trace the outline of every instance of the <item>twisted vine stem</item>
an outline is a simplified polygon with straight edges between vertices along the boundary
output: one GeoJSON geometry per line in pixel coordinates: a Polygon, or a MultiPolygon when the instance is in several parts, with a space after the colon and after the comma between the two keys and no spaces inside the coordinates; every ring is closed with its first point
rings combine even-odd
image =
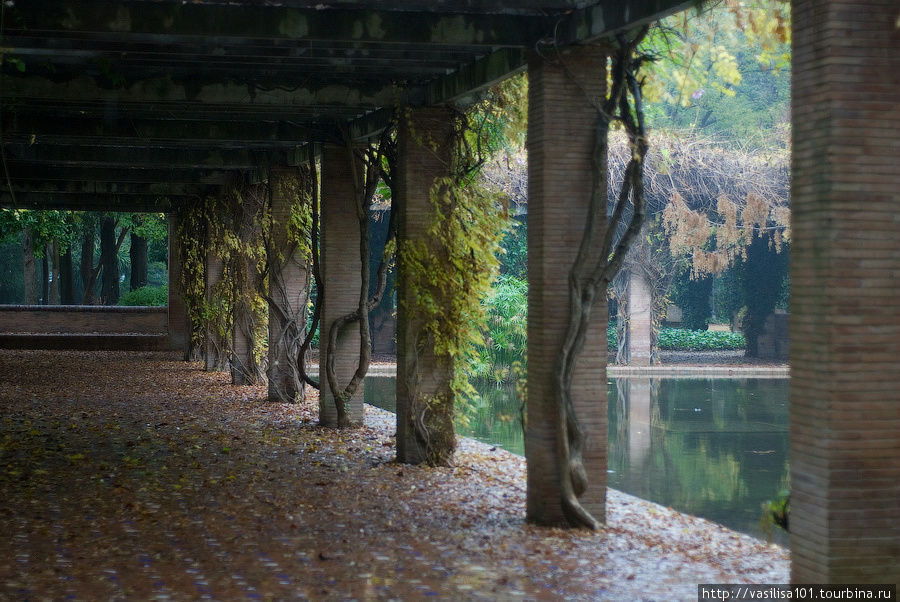
{"type": "MultiPolygon", "coordinates": [[[[369,252],[369,217],[371,206],[379,181],[384,177],[383,160],[391,148],[390,140],[393,134],[393,127],[384,130],[377,146],[360,155],[356,153],[348,132],[343,132],[355,191],[357,215],[360,231],[359,249],[361,269],[359,300],[357,309],[336,319],[329,328],[325,367],[326,377],[333,395],[337,414],[337,427],[349,426],[346,405],[361,384],[368,370],[371,358],[371,340],[368,313],[378,305],[385,290],[388,259],[383,254],[377,277],[376,293],[369,298],[370,279],[369,252]],[[339,383],[335,369],[336,350],[338,334],[345,326],[354,322],[359,322],[360,341],[358,365],[350,381],[342,388],[339,383]],[[364,181],[357,172],[360,165],[366,165],[364,181]]],[[[390,221],[390,231],[386,251],[394,232],[394,215],[392,209],[390,221]]],[[[319,299],[324,291],[319,288],[319,299]]]]}
{"type": "Polygon", "coordinates": [[[619,35],[619,47],[613,56],[611,93],[601,107],[595,103],[597,114],[593,155],[593,182],[588,214],[581,243],[574,263],[569,274],[569,320],[552,374],[552,382],[559,412],[560,427],[557,432],[557,459],[559,467],[562,511],[570,525],[598,529],[599,523],[580,502],[579,498],[587,490],[588,480],[583,461],[584,433],[580,426],[572,399],[571,390],[577,359],[583,348],[595,299],[599,296],[605,301],[605,287],[617,272],[644,219],[646,208],[642,179],[644,158],[648,149],[642,105],[641,86],[636,74],[643,58],[634,56],[635,47],[646,33],[645,27],[634,40],[628,40],[619,35]],[[607,211],[607,175],[605,167],[610,123],[615,120],[621,122],[631,144],[631,155],[610,220],[611,225],[623,220],[629,197],[634,208],[624,235],[615,243],[615,227],[605,227],[601,242],[596,232],[607,211]]]}

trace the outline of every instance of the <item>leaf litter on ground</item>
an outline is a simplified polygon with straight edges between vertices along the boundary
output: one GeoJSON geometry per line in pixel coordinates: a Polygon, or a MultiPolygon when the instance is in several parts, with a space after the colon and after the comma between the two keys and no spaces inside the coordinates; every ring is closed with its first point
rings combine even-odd
{"type": "Polygon", "coordinates": [[[7,599],[361,599],[409,599],[436,596],[452,599],[695,600],[697,583],[782,583],[788,581],[789,553],[784,549],[613,490],[608,491],[607,524],[598,532],[539,527],[525,523],[525,459],[472,440],[460,439],[454,466],[444,469],[394,463],[395,416],[367,405],[364,426],[343,431],[316,426],[318,400],[312,395],[300,404],[268,403],[264,386],[234,387],[224,373],[209,373],[164,353],[0,351],[0,533],[0,598],[7,599]]]}

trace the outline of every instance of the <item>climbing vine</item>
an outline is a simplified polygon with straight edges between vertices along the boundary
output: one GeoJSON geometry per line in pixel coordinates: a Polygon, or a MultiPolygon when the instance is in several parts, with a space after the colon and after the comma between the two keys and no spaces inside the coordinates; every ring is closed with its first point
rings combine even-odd
{"type": "MultiPolygon", "coordinates": [[[[271,243],[274,222],[271,214],[269,188],[236,180],[222,195],[203,198],[179,215],[177,233],[183,264],[181,285],[191,326],[192,348],[215,354],[214,368],[223,368],[226,357],[231,365],[232,379],[236,384],[253,384],[262,378],[266,368],[268,300],[271,296],[269,267],[274,247],[271,243]],[[212,257],[221,262],[221,276],[217,277],[207,272],[207,260],[212,257]],[[249,348],[235,348],[236,341],[249,348]]],[[[309,229],[310,215],[300,181],[288,178],[278,185],[291,188],[277,191],[292,198],[290,219],[285,228],[289,244],[287,251],[277,251],[289,255],[297,254],[303,262],[309,257],[309,229]]]]}
{"type": "Polygon", "coordinates": [[[432,140],[427,136],[412,130],[411,135],[421,146],[435,150],[446,144],[450,145],[449,175],[435,180],[428,194],[433,216],[424,237],[404,242],[398,254],[410,296],[415,299],[418,328],[415,353],[417,357],[431,350],[437,358],[445,358],[450,377],[448,400],[443,395],[429,396],[417,392],[417,383],[407,376],[416,441],[422,448],[425,461],[431,465],[447,464],[454,449],[452,415],[454,406],[477,396],[469,380],[467,367],[482,342],[486,312],[481,300],[487,295],[498,272],[497,252],[509,222],[506,195],[484,188],[477,174],[484,160],[483,149],[489,146],[483,138],[484,129],[472,129],[473,122],[479,123],[477,115],[456,113],[449,141],[432,140]]]}
{"type": "Polygon", "coordinates": [[[303,399],[305,390],[300,355],[305,353],[303,346],[307,333],[305,327],[310,280],[310,264],[312,257],[312,242],[311,237],[313,216],[312,205],[313,199],[311,169],[303,167],[291,170],[279,170],[277,176],[270,174],[265,225],[263,232],[267,253],[267,293],[265,297],[268,304],[269,320],[269,338],[268,342],[270,362],[269,379],[270,398],[288,402],[303,399]],[[302,280],[298,289],[296,279],[302,280]]]}
{"type": "MultiPolygon", "coordinates": [[[[371,357],[371,340],[368,314],[378,304],[385,289],[387,260],[383,258],[382,265],[378,273],[378,283],[375,294],[370,299],[369,232],[369,222],[372,203],[379,184],[385,174],[384,166],[388,159],[385,153],[390,153],[393,128],[385,128],[377,145],[365,147],[361,152],[354,148],[349,133],[345,132],[344,137],[354,190],[357,217],[360,229],[359,256],[361,271],[358,306],[356,310],[336,319],[329,328],[325,360],[325,373],[335,401],[338,427],[349,426],[349,417],[345,405],[350,400],[367,373],[371,357]],[[337,340],[340,330],[352,322],[358,322],[360,335],[359,358],[357,368],[346,386],[340,387],[335,368],[337,340]]],[[[386,253],[391,252],[390,235],[386,244],[386,253]]]]}
{"type": "MultiPolygon", "coordinates": [[[[637,45],[647,32],[644,27],[633,40],[618,35],[619,48],[613,53],[610,94],[602,103],[587,97],[597,110],[593,158],[593,185],[583,237],[574,263],[569,274],[569,300],[568,323],[552,374],[552,385],[559,414],[557,445],[562,511],[569,524],[596,529],[600,524],[581,504],[579,499],[588,487],[587,475],[583,462],[584,435],[574,408],[571,392],[577,359],[583,347],[595,298],[605,302],[605,288],[621,266],[629,248],[639,232],[646,213],[646,203],[643,186],[643,160],[647,153],[648,146],[641,100],[641,84],[636,75],[645,57],[635,53],[637,45]],[[629,139],[630,157],[608,223],[626,225],[619,236],[615,227],[603,228],[599,227],[607,217],[607,174],[604,161],[608,153],[608,133],[612,122],[619,123],[629,139]]],[[[565,58],[560,55],[560,62],[570,78],[580,84],[565,64],[565,58]]]]}

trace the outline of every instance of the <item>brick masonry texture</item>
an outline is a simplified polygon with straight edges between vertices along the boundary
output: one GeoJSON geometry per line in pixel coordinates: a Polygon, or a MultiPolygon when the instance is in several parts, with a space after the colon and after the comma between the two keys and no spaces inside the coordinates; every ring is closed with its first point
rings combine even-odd
{"type": "MultiPolygon", "coordinates": [[[[344,146],[325,145],[322,156],[321,240],[320,245],[322,277],[325,289],[323,300],[320,330],[320,346],[323,350],[327,344],[327,334],[336,319],[357,309],[359,303],[361,268],[359,257],[360,231],[357,217],[355,193],[347,150],[344,146]]],[[[358,323],[351,323],[338,334],[335,362],[335,371],[340,386],[344,387],[351,379],[358,365],[360,340],[358,323]]],[[[337,425],[337,413],[332,392],[326,378],[323,364],[321,374],[320,423],[324,425],[337,425]]],[[[362,423],[364,386],[360,385],[346,407],[350,421],[355,424],[362,423]]],[[[359,166],[356,173],[361,174],[363,169],[359,166]]]]}
{"type": "Polygon", "coordinates": [[[163,307],[75,306],[18,306],[0,306],[0,332],[11,333],[131,333],[154,334],[167,332],[167,308],[163,307]]]}
{"type": "Polygon", "coordinates": [[[791,522],[792,580],[796,582],[900,582],[900,361],[900,143],[900,32],[895,25],[899,10],[896,0],[794,0],[793,128],[791,352],[791,522]]]}
{"type": "MultiPolygon", "coordinates": [[[[452,123],[452,114],[442,107],[412,110],[400,125],[399,140],[399,176],[397,180],[399,205],[399,242],[425,239],[434,214],[429,194],[436,178],[448,176],[451,156],[450,138],[452,123]]],[[[417,346],[421,333],[421,318],[417,317],[418,302],[407,286],[409,276],[401,267],[398,278],[397,385],[397,432],[398,460],[409,463],[420,463],[425,459],[413,433],[411,409],[414,396],[425,398],[438,395],[449,396],[449,385],[452,374],[452,359],[436,357],[431,348],[417,346]]]]}
{"type": "MultiPolygon", "coordinates": [[[[528,418],[525,439],[525,450],[527,461],[527,513],[529,520],[550,524],[563,524],[556,454],[559,417],[551,385],[551,371],[556,362],[569,313],[568,275],[581,240],[591,192],[592,152],[597,114],[584,91],[596,101],[604,98],[606,79],[606,55],[596,48],[582,47],[563,55],[567,70],[579,80],[575,83],[557,62],[536,56],[529,61],[528,170],[529,185],[528,272],[530,288],[528,305],[528,418]]],[[[606,388],[606,302],[595,303],[590,331],[577,366],[571,394],[586,438],[585,461],[590,486],[580,501],[601,522],[605,517],[607,423],[606,388]]]]}

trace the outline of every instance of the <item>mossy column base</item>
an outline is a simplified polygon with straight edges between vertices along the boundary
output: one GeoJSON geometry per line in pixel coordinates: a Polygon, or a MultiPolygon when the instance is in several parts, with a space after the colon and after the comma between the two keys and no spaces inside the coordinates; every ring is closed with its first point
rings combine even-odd
{"type": "MultiPolygon", "coordinates": [[[[450,386],[454,371],[453,358],[435,354],[433,340],[423,326],[420,310],[422,300],[415,297],[409,286],[411,278],[419,277],[405,268],[402,256],[404,246],[421,242],[436,244],[426,233],[435,216],[432,193],[436,180],[448,176],[451,159],[452,114],[444,107],[410,110],[401,121],[399,129],[399,173],[396,179],[399,216],[399,234],[398,247],[401,253],[398,276],[397,391],[397,461],[413,464],[425,462],[440,464],[448,462],[455,448],[455,434],[453,428],[453,413],[454,397],[450,386]]],[[[444,269],[440,266],[431,267],[436,270],[444,269]]]]}

